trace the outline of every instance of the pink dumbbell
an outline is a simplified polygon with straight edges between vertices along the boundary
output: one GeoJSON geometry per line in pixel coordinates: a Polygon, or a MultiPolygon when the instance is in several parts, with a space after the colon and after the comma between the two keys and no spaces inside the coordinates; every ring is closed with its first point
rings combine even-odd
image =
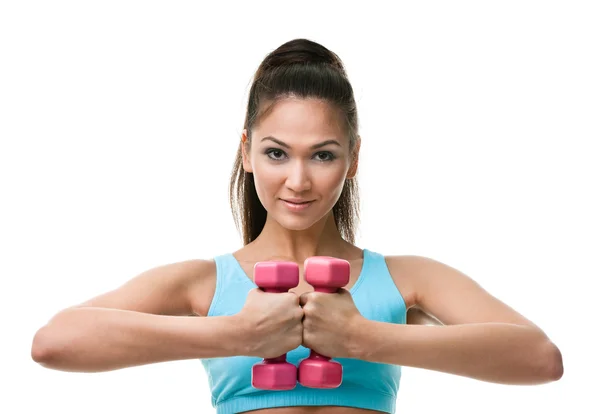
{"type": "MultiPolygon", "coordinates": [[[[272,390],[287,390],[295,388],[297,381],[297,367],[286,360],[286,353],[278,357],[265,359],[261,362],[256,364],[252,367],[252,386],[259,389],[272,390]]],[[[276,293],[288,292],[289,288],[296,287],[299,283],[299,268],[297,264],[293,262],[277,261],[266,261],[264,262],[257,262],[254,267],[254,281],[257,286],[267,292],[276,293]]]]}
{"type": "MultiPolygon", "coordinates": [[[[316,256],[305,259],[304,268],[305,280],[314,287],[315,292],[336,293],[338,288],[346,286],[349,282],[350,270],[350,265],[348,261],[336,258],[324,256],[316,256]]],[[[341,384],[343,371],[342,366],[339,362],[333,360],[329,357],[321,355],[310,349],[310,356],[300,362],[298,369],[298,380],[300,384],[306,387],[317,388],[336,388],[341,384]]]]}

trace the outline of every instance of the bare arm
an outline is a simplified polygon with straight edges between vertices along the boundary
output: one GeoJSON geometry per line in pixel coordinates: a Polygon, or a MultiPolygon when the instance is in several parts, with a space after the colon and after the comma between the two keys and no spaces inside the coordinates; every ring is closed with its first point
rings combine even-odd
{"type": "Polygon", "coordinates": [[[561,352],[539,327],[487,292],[469,277],[451,267],[430,259],[419,257],[402,258],[406,274],[410,274],[415,287],[417,306],[440,321],[438,326],[397,325],[361,319],[354,328],[360,354],[358,358],[370,361],[429,369],[491,382],[507,384],[538,384],[558,380],[563,372],[561,352]]]}
{"type": "MultiPolygon", "coordinates": [[[[240,325],[236,316],[194,317],[193,302],[200,296],[210,298],[204,292],[211,289],[209,285],[214,278],[214,266],[211,261],[195,260],[161,266],[144,272],[117,289],[60,312],[35,333],[31,351],[32,359],[48,368],[66,371],[93,372],[113,370],[133,366],[175,360],[241,355],[246,351],[240,348],[244,343],[244,327],[240,325]]],[[[203,309],[207,304],[199,304],[203,309]]]]}
{"type": "Polygon", "coordinates": [[[66,371],[95,372],[114,370],[139,365],[168,361],[209,357],[219,357],[239,355],[242,351],[238,349],[239,331],[235,316],[211,317],[191,317],[155,315],[138,312],[104,308],[83,307],[68,309],[62,312],[36,334],[32,351],[32,356],[35,361],[48,368],[66,371]],[[59,339],[53,335],[61,335],[59,339]]]}
{"type": "Polygon", "coordinates": [[[503,323],[483,323],[442,326],[399,325],[373,321],[364,321],[356,327],[357,336],[362,337],[363,349],[356,358],[368,361],[414,367],[438,371],[472,378],[488,382],[516,385],[527,385],[540,384],[558,380],[562,374],[562,365],[559,351],[538,331],[526,326],[503,323]]]}

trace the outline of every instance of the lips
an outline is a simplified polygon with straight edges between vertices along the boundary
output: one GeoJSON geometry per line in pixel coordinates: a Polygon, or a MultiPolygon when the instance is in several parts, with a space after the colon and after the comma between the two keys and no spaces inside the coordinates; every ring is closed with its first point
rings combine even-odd
{"type": "Polygon", "coordinates": [[[281,200],[288,210],[294,212],[298,212],[303,211],[307,209],[311,206],[314,201],[315,200],[310,200],[288,199],[281,199],[281,200]]]}
{"type": "Polygon", "coordinates": [[[314,200],[307,200],[289,199],[282,199],[283,201],[294,204],[298,204],[299,205],[309,203],[314,200]]]}

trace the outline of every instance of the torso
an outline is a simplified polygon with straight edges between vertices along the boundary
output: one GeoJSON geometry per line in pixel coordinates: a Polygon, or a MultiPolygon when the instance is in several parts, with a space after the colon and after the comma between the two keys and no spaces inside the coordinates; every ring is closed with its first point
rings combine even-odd
{"type": "MultiPolygon", "coordinates": [[[[350,407],[326,406],[317,407],[311,406],[300,406],[296,407],[280,407],[255,410],[246,413],[257,414],[377,414],[382,412],[372,410],[350,407]]],[[[415,295],[410,282],[410,277],[403,270],[402,261],[405,256],[386,257],[386,262],[396,286],[403,297],[408,311],[413,307],[415,295]]],[[[194,304],[195,313],[199,316],[206,316],[214,295],[216,284],[216,265],[211,275],[202,279],[206,282],[195,289],[197,293],[191,296],[198,300],[194,304]]],[[[346,254],[334,256],[347,260],[351,267],[350,281],[345,288],[349,290],[356,282],[359,277],[368,277],[368,275],[360,275],[363,264],[362,249],[353,246],[346,254]]],[[[282,259],[271,257],[257,257],[242,249],[234,253],[234,256],[248,277],[252,280],[254,264],[258,261],[282,259]]],[[[301,276],[300,282],[297,288],[289,289],[299,295],[303,293],[313,291],[313,287],[305,282],[301,276]]],[[[419,318],[410,318],[410,310],[407,319],[407,324],[411,320],[415,320],[419,318]]],[[[299,263],[301,275],[303,274],[303,264],[299,263]]]]}

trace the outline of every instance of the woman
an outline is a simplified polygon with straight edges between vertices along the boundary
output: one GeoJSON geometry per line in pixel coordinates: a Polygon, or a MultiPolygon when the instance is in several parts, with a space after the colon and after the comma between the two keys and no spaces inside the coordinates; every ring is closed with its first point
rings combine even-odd
{"type": "Polygon", "coordinates": [[[394,412],[402,366],[418,367],[503,384],[539,384],[560,379],[563,370],[561,352],[539,327],[488,293],[465,274],[430,258],[412,256],[386,256],[354,245],[354,234],[358,213],[357,171],[361,143],[353,91],[340,58],[323,46],[306,39],[296,39],[280,46],[262,61],[251,88],[245,122],[231,180],[230,195],[236,223],[243,234],[244,248],[209,260],[191,260],[149,269],[117,289],[60,312],[34,335],[31,358],[49,368],[70,371],[97,372],[165,361],[200,358],[208,374],[214,405],[219,413],[247,412],[277,414],[394,412]],[[252,282],[255,262],[281,259],[298,263],[302,275],[304,259],[314,256],[331,256],[347,260],[351,264],[350,282],[336,294],[319,293],[303,279],[287,294],[265,293],[252,282]],[[288,361],[295,364],[307,357],[310,348],[343,364],[344,380],[339,387],[327,390],[302,387],[284,391],[261,391],[251,386],[251,367],[262,359],[287,354],[288,361]]]}

